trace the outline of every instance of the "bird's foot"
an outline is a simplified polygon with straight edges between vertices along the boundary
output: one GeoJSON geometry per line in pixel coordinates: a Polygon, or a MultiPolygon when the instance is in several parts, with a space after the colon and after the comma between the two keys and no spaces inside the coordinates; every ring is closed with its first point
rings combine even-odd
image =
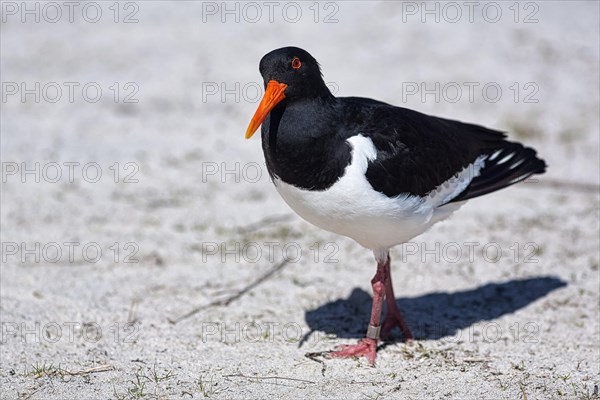
{"type": "Polygon", "coordinates": [[[411,344],[413,340],[413,336],[407,324],[399,310],[395,310],[387,313],[382,324],[381,331],[381,337],[385,340],[389,340],[390,336],[390,333],[395,326],[399,327],[406,340],[407,344],[411,344]]]}
{"type": "Polygon", "coordinates": [[[368,360],[371,365],[375,364],[377,345],[377,340],[369,338],[364,338],[354,345],[346,345],[340,346],[339,350],[330,352],[329,355],[331,357],[341,358],[365,356],[368,360]]]}

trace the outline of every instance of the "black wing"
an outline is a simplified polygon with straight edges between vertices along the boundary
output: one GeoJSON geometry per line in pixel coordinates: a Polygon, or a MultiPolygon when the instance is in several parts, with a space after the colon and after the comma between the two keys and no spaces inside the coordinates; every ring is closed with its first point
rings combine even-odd
{"type": "MultiPolygon", "coordinates": [[[[498,190],[523,180],[534,174],[543,173],[546,167],[545,162],[536,157],[536,151],[521,144],[507,141],[504,133],[476,125],[424,115],[418,112],[381,103],[369,102],[360,112],[355,111],[356,118],[362,119],[362,133],[371,138],[377,150],[377,159],[370,163],[366,173],[366,177],[374,189],[391,197],[407,193],[420,196],[425,196],[474,162],[479,156],[486,156],[483,167],[465,190],[449,201],[462,201],[498,190]]],[[[348,106],[352,110],[360,99],[348,98],[348,106]]]]}
{"type": "Polygon", "coordinates": [[[449,202],[463,201],[489,193],[506,187],[524,180],[535,174],[545,173],[546,165],[544,161],[536,157],[536,151],[530,148],[525,147],[519,143],[504,141],[501,148],[497,149],[494,153],[485,160],[484,168],[480,171],[480,175],[474,178],[466,189],[449,202]]]}

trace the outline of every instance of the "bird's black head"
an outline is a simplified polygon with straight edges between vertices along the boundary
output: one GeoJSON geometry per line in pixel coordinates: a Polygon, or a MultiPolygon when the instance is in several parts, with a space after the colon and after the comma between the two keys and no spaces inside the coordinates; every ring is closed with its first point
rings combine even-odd
{"type": "Polygon", "coordinates": [[[272,109],[279,103],[283,101],[290,102],[300,99],[315,98],[329,98],[333,96],[323,80],[318,63],[309,53],[302,49],[295,47],[285,47],[268,52],[261,60],[259,66],[259,70],[264,80],[265,88],[265,94],[246,132],[246,138],[250,138],[272,109]]]}
{"type": "Polygon", "coordinates": [[[268,52],[261,60],[259,66],[259,70],[263,78],[266,87],[269,81],[274,80],[280,83],[286,84],[285,95],[290,101],[297,98],[317,97],[330,94],[330,93],[322,77],[319,65],[314,57],[304,50],[296,47],[285,47],[268,52]]]}

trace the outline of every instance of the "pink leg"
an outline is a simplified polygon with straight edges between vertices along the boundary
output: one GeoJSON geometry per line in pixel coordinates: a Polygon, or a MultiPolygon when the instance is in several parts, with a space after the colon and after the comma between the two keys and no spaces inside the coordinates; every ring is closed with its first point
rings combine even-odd
{"type": "Polygon", "coordinates": [[[377,271],[371,282],[373,293],[373,300],[369,328],[367,332],[367,337],[359,341],[359,343],[354,345],[342,345],[340,350],[328,354],[333,357],[351,357],[366,356],[371,364],[375,363],[377,343],[379,338],[380,323],[383,301],[385,295],[387,278],[386,273],[389,274],[389,268],[385,269],[385,263],[378,262],[377,267],[377,271]]]}
{"type": "Polygon", "coordinates": [[[390,269],[390,258],[388,253],[387,259],[384,265],[384,274],[387,278],[385,283],[386,313],[382,326],[381,332],[384,339],[389,338],[390,331],[396,326],[398,326],[402,332],[406,340],[410,343],[413,338],[413,336],[405,320],[396,303],[393,289],[391,272],[390,269]]]}
{"type": "Polygon", "coordinates": [[[384,261],[378,261],[377,266],[377,272],[372,280],[373,300],[369,327],[367,333],[367,337],[359,341],[359,344],[341,346],[340,350],[328,353],[333,357],[351,357],[366,356],[371,364],[375,364],[377,344],[379,339],[379,331],[381,330],[384,338],[388,337],[391,330],[396,326],[400,328],[404,336],[409,343],[413,340],[413,336],[396,303],[392,284],[389,253],[384,261]],[[383,302],[385,297],[387,306],[386,315],[382,327],[380,324],[383,302]]]}

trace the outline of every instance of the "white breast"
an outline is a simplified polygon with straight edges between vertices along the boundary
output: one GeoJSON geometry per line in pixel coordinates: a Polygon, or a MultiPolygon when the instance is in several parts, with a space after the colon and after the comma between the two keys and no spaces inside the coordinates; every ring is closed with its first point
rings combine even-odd
{"type": "Polygon", "coordinates": [[[360,135],[347,139],[353,148],[351,163],[346,167],[345,174],[333,185],[325,191],[312,191],[295,187],[275,178],[274,183],[279,193],[290,207],[305,220],[323,229],[352,238],[364,247],[375,250],[388,248],[405,242],[422,233],[435,223],[447,217],[465,202],[460,202],[443,205],[463,191],[483,166],[484,158],[481,157],[474,163],[443,184],[426,197],[403,195],[391,198],[373,189],[365,175],[369,161],[376,159],[376,150],[371,139],[360,135]]]}

